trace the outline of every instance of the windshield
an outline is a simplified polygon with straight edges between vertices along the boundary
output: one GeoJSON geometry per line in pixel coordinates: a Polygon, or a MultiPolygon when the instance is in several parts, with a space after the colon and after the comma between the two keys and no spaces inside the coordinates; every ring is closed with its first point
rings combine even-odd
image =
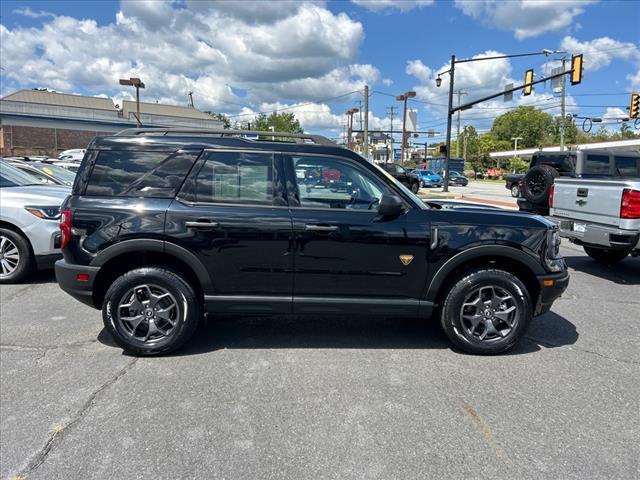
{"type": "Polygon", "coordinates": [[[40,185],[40,182],[33,176],[3,161],[0,164],[0,187],[9,187],[33,185],[40,185]]]}
{"type": "Polygon", "coordinates": [[[33,166],[39,170],[51,176],[67,185],[72,185],[75,179],[75,174],[67,169],[58,166],[47,164],[34,164],[33,166]]]}
{"type": "Polygon", "coordinates": [[[413,199],[418,206],[422,209],[430,209],[421,199],[385,170],[377,164],[368,162],[372,165],[381,173],[385,176],[387,180],[391,182],[404,193],[413,199]]]}

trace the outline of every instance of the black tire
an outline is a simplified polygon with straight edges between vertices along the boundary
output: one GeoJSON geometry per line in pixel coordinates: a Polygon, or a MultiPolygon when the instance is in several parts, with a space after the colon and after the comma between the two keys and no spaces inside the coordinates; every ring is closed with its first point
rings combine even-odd
{"type": "Polygon", "coordinates": [[[559,174],[555,169],[547,165],[537,165],[528,170],[524,178],[523,191],[523,197],[533,204],[544,205],[548,204],[548,201],[551,187],[559,174]]]}
{"type": "Polygon", "coordinates": [[[515,198],[519,196],[520,192],[520,188],[518,184],[513,184],[510,189],[511,196],[515,198]]]}
{"type": "MultiPolygon", "coordinates": [[[[528,291],[520,279],[506,271],[494,269],[481,269],[465,273],[456,281],[446,295],[440,311],[440,319],[443,330],[454,345],[466,353],[486,355],[502,353],[512,348],[523,336],[527,330],[533,314],[532,302],[528,291]],[[468,330],[469,324],[463,320],[463,305],[468,296],[480,289],[479,297],[482,301],[482,292],[491,291],[491,286],[495,292],[503,292],[498,296],[504,296],[505,291],[510,297],[508,303],[515,308],[513,317],[513,326],[507,331],[508,324],[482,316],[474,333],[468,330]],[[499,335],[495,327],[497,338],[492,338],[488,335],[483,339],[479,338],[489,321],[492,326],[504,327],[504,336],[499,335]]],[[[480,302],[479,310],[487,311],[485,302],[480,302]]],[[[499,313],[505,313],[501,305],[496,307],[499,313]]]]}
{"type": "Polygon", "coordinates": [[[615,264],[623,260],[630,254],[631,250],[615,250],[603,248],[595,247],[583,246],[584,249],[588,256],[589,256],[596,261],[603,264],[610,265],[615,264]]]}
{"type": "Polygon", "coordinates": [[[105,327],[112,336],[117,344],[127,352],[139,356],[146,356],[166,354],[183,346],[195,332],[202,315],[202,307],[201,302],[191,285],[177,274],[162,267],[153,266],[134,269],[117,278],[107,291],[103,304],[103,319],[105,327]],[[136,288],[143,285],[157,288],[170,294],[171,299],[175,301],[174,325],[167,334],[156,339],[143,340],[134,336],[141,331],[141,336],[145,334],[144,328],[146,323],[147,331],[152,330],[149,326],[150,320],[145,316],[149,303],[145,310],[145,314],[141,313],[143,319],[130,333],[120,315],[125,296],[133,291],[133,295],[137,299],[136,288]]]}
{"type": "Polygon", "coordinates": [[[35,262],[29,241],[22,235],[10,229],[4,228],[0,228],[0,284],[19,283],[35,270],[35,262]],[[17,258],[14,252],[17,251],[17,258]],[[3,257],[7,254],[7,258],[3,257]]]}
{"type": "Polygon", "coordinates": [[[415,182],[411,184],[411,191],[415,194],[417,194],[419,190],[419,183],[417,182],[415,182]]]}

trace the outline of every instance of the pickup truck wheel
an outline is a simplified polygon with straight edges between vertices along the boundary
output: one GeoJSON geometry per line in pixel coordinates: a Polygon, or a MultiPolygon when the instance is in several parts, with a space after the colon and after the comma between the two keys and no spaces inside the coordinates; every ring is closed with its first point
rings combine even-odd
{"type": "Polygon", "coordinates": [[[518,197],[520,192],[520,189],[518,184],[515,184],[511,186],[510,192],[512,197],[518,197]]]}
{"type": "Polygon", "coordinates": [[[631,250],[614,250],[603,248],[584,246],[583,247],[588,256],[600,263],[609,265],[617,263],[623,260],[630,254],[631,250]]]}
{"type": "Polygon", "coordinates": [[[536,165],[527,172],[524,179],[523,188],[523,195],[525,199],[534,204],[547,204],[551,187],[558,176],[559,175],[556,169],[547,165],[536,165]]]}
{"type": "Polygon", "coordinates": [[[103,305],[103,319],[105,327],[111,334],[118,345],[126,351],[141,356],[165,354],[177,349],[184,345],[194,332],[200,320],[202,308],[193,288],[185,280],[175,273],[160,267],[145,267],[129,271],[116,279],[107,291],[103,305]]]}
{"type": "Polygon", "coordinates": [[[467,273],[455,283],[447,294],[442,305],[440,318],[442,327],[450,340],[464,352],[474,354],[495,354],[504,352],[512,348],[525,333],[531,320],[533,311],[530,296],[524,284],[515,276],[505,271],[494,269],[482,269],[467,273]]]}
{"type": "Polygon", "coordinates": [[[34,269],[35,263],[28,240],[20,234],[12,230],[4,228],[0,228],[0,283],[17,283],[21,281],[34,269]]]}

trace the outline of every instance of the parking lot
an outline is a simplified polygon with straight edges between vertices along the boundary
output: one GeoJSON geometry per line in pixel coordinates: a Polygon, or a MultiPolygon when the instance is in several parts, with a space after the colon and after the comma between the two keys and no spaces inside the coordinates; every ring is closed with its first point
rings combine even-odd
{"type": "Polygon", "coordinates": [[[535,320],[524,342],[508,355],[489,357],[468,356],[454,351],[435,323],[397,319],[339,318],[215,319],[202,326],[189,347],[169,357],[136,359],[122,354],[102,328],[101,314],[61,293],[51,273],[42,273],[30,284],[1,286],[1,477],[37,479],[98,478],[496,478],[637,478],[639,469],[640,353],[639,345],[640,259],[631,257],[612,269],[597,265],[576,246],[563,245],[572,276],[569,289],[549,313],[535,320]]]}

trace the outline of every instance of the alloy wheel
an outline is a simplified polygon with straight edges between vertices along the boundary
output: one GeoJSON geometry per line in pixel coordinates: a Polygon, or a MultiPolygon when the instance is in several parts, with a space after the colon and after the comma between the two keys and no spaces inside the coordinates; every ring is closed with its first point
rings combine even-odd
{"type": "Polygon", "coordinates": [[[174,332],[178,319],[179,312],[178,303],[173,295],[164,288],[153,284],[141,284],[127,291],[122,297],[118,304],[117,311],[115,316],[121,330],[128,336],[144,342],[155,342],[169,336],[174,332]]]}
{"type": "Polygon", "coordinates": [[[20,254],[18,248],[12,240],[4,236],[0,236],[0,277],[6,277],[14,273],[18,267],[20,262],[20,254]]]}
{"type": "Polygon", "coordinates": [[[516,302],[513,296],[502,287],[493,285],[478,287],[466,296],[461,308],[462,325],[467,334],[480,341],[491,341],[506,337],[516,326],[519,320],[519,316],[516,302]]]}

